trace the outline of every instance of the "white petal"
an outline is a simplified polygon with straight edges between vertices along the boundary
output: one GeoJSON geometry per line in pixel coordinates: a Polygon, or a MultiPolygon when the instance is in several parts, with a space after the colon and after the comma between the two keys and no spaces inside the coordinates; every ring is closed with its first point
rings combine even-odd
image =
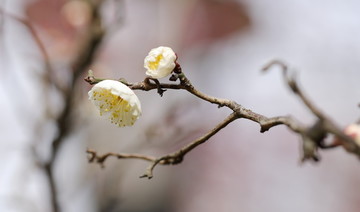
{"type": "Polygon", "coordinates": [[[108,117],[113,123],[119,126],[129,126],[134,124],[141,114],[141,105],[139,100],[133,91],[128,87],[122,83],[117,81],[111,80],[103,80],[95,85],[88,93],[89,98],[92,102],[99,110],[101,115],[108,117]]]}
{"type": "Polygon", "coordinates": [[[176,65],[175,63],[176,59],[176,55],[172,49],[168,47],[160,46],[160,47],[152,49],[144,60],[144,66],[147,70],[146,73],[147,75],[157,79],[165,77],[171,74],[176,65]]]}

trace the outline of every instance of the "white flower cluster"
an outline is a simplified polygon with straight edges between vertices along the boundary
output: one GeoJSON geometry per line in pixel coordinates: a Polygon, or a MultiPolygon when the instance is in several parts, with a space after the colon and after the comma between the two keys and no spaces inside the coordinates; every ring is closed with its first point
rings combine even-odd
{"type": "MultiPolygon", "coordinates": [[[[141,105],[139,99],[129,87],[119,81],[111,80],[103,80],[95,85],[88,93],[90,100],[97,108],[102,116],[108,117],[110,121],[120,127],[128,126],[132,126],[141,114],[141,105]]],[[[171,48],[160,46],[160,47],[152,49],[146,57],[144,61],[144,66],[147,70],[145,74],[151,77],[157,79],[165,77],[171,74],[176,65],[177,56],[171,48]]]]}

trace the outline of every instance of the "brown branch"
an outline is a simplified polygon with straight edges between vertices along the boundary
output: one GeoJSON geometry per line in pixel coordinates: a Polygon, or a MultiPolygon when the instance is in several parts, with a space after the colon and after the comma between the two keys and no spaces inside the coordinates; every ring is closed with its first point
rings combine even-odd
{"type": "MultiPolygon", "coordinates": [[[[318,119],[314,126],[312,133],[319,134],[324,134],[324,136],[319,136],[317,139],[310,135],[310,139],[317,143],[317,147],[324,148],[332,148],[336,146],[336,144],[331,144],[328,146],[324,146],[323,141],[324,137],[328,134],[332,134],[339,138],[338,141],[346,150],[357,155],[359,158],[360,154],[360,148],[352,138],[346,135],[340,127],[319,109],[313,104],[300,88],[295,78],[294,74],[291,76],[289,75],[287,66],[283,62],[276,60],[272,61],[263,68],[263,71],[266,71],[275,65],[279,65],[283,71],[284,79],[287,84],[294,94],[298,96],[305,105],[318,119]]],[[[309,138],[309,134],[301,133],[307,138],[305,139],[309,138]]]]}
{"type": "MultiPolygon", "coordinates": [[[[147,91],[157,89],[159,94],[162,96],[164,89],[185,90],[197,97],[205,101],[218,105],[218,107],[227,107],[234,112],[213,129],[206,134],[175,152],[155,159],[147,156],[135,157],[128,155],[128,158],[133,158],[146,160],[151,162],[147,168],[145,174],[140,177],[152,178],[154,168],[159,164],[165,165],[170,164],[177,164],[183,161],[184,156],[199,145],[205,142],[220,130],[233,121],[240,118],[250,120],[259,124],[261,128],[259,132],[264,132],[275,126],[284,125],[294,132],[301,136],[303,145],[303,154],[302,161],[309,159],[319,161],[318,148],[326,149],[336,147],[336,143],[325,145],[324,140],[327,134],[333,134],[342,140],[344,148],[358,156],[360,155],[360,151],[353,139],[343,133],[341,129],[315,106],[305,95],[299,87],[295,77],[289,75],[287,66],[279,60],[272,61],[263,68],[263,71],[266,71],[275,65],[279,65],[283,72],[283,76],[285,81],[290,88],[303,102],[318,119],[313,125],[306,127],[290,116],[281,116],[269,118],[263,115],[254,112],[242,106],[234,101],[213,97],[203,93],[196,89],[186,77],[183,73],[171,76],[170,81],[175,81],[180,78],[180,83],[176,84],[160,83],[157,81],[151,82],[152,78],[146,78],[144,81],[136,83],[130,83],[123,79],[118,80],[135,90],[140,90],[147,91]]],[[[127,154],[108,153],[99,158],[97,162],[103,164],[107,157],[120,155],[125,157],[118,158],[126,158],[127,154]]],[[[88,77],[84,79],[90,84],[95,84],[103,80],[94,77],[91,71],[88,77]]],[[[89,161],[94,162],[94,159],[89,161]]]]}
{"type": "MultiPolygon", "coordinates": [[[[118,80],[125,84],[134,90],[138,90],[147,91],[158,89],[158,86],[161,86],[161,88],[177,90],[185,90],[197,97],[205,101],[218,105],[218,107],[227,107],[237,114],[241,118],[250,120],[260,124],[261,128],[260,132],[264,132],[268,130],[272,127],[279,125],[285,125],[293,131],[297,133],[305,131],[304,127],[300,123],[290,116],[281,116],[277,117],[269,118],[263,115],[256,113],[251,110],[246,108],[232,100],[224,99],[210,96],[196,89],[184,75],[181,83],[177,84],[162,83],[158,85],[158,84],[153,83],[146,77],[144,81],[135,83],[130,83],[123,79],[118,80]]],[[[92,85],[105,79],[95,78],[91,70],[88,76],[84,80],[92,85]]]]}
{"type": "Polygon", "coordinates": [[[95,163],[95,162],[101,165],[102,169],[104,166],[104,164],[103,164],[108,157],[115,157],[118,159],[139,159],[152,162],[156,160],[156,158],[147,156],[145,155],[135,154],[117,153],[110,152],[102,155],[99,155],[96,151],[91,149],[87,149],[86,153],[90,154],[89,155],[89,160],[88,158],[89,163],[95,163]]]}
{"type": "MultiPolygon", "coordinates": [[[[201,137],[175,152],[152,160],[145,173],[142,177],[153,178],[153,169],[159,164],[165,165],[170,164],[177,164],[181,162],[186,154],[207,140],[221,129],[231,122],[239,118],[251,120],[259,124],[261,128],[259,132],[264,132],[275,126],[282,125],[286,125],[288,128],[297,133],[305,133],[307,129],[300,124],[300,123],[290,116],[282,116],[270,118],[252,111],[231,100],[213,97],[203,93],[195,88],[190,81],[186,78],[184,74],[181,74],[180,79],[180,83],[176,84],[161,83],[157,82],[153,83],[151,78],[145,78],[142,82],[134,83],[130,83],[123,79],[118,80],[135,90],[141,90],[146,91],[155,90],[164,89],[185,90],[197,97],[205,101],[218,105],[218,107],[226,107],[234,111],[230,115],[213,129],[201,137]]],[[[92,72],[90,71],[88,76],[84,80],[90,84],[96,84],[104,79],[95,78],[92,72]]],[[[102,165],[108,156],[114,156],[113,152],[109,155],[106,154],[99,158],[102,165]]],[[[93,159],[89,162],[95,162],[93,159]]],[[[121,156],[125,154],[117,154],[121,156]]]]}
{"type": "Polygon", "coordinates": [[[300,97],[300,98],[310,111],[320,119],[322,120],[326,119],[326,117],[305,95],[299,87],[297,82],[295,78],[295,74],[293,72],[291,76],[290,76],[287,65],[286,65],[282,62],[278,60],[273,60],[263,67],[262,71],[266,72],[267,71],[271,68],[276,65],[280,66],[281,69],[283,73],[283,77],[285,81],[285,82],[293,92],[295,94],[300,97]]]}
{"type": "Polygon", "coordinates": [[[103,164],[107,158],[111,157],[116,157],[119,159],[139,159],[152,162],[147,168],[145,173],[141,177],[141,178],[145,177],[149,179],[153,178],[153,171],[156,165],[160,164],[163,165],[174,165],[182,162],[185,155],[198,146],[203,143],[207,141],[214,135],[233,121],[239,118],[236,113],[233,113],[230,115],[211,130],[207,133],[173,153],[156,158],[149,156],[141,155],[137,154],[115,153],[110,152],[102,155],[97,155],[96,151],[88,149],[87,152],[89,155],[89,163],[95,162],[99,164],[103,167],[105,166],[103,164]]]}
{"type": "Polygon", "coordinates": [[[233,121],[239,118],[236,113],[232,113],[225,119],[216,126],[206,134],[190,143],[177,151],[171,154],[166,155],[159,158],[149,165],[144,175],[141,176],[141,178],[145,177],[149,179],[153,178],[153,170],[157,164],[161,163],[164,164],[170,164],[172,165],[177,164],[182,162],[185,155],[195,148],[201,144],[206,142],[207,141],[214,135],[233,121]]]}

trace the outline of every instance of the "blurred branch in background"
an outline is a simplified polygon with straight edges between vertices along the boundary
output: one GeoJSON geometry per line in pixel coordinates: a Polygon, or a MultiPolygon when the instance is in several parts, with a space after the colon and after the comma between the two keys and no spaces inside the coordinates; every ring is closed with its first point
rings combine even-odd
{"type": "MultiPolygon", "coordinates": [[[[44,74],[44,82],[52,84],[56,86],[55,80],[52,79],[53,73],[53,69],[50,60],[49,56],[44,45],[34,27],[31,22],[25,19],[9,13],[7,12],[2,8],[0,8],[0,16],[5,16],[9,18],[13,19],[24,25],[29,31],[32,37],[39,48],[40,51],[43,58],[45,69],[44,74]]],[[[5,21],[5,18],[1,18],[1,20],[5,21]]]]}
{"type": "Polygon", "coordinates": [[[69,133],[73,126],[72,125],[73,121],[71,116],[75,95],[75,90],[79,77],[93,61],[97,51],[103,39],[105,31],[102,27],[100,12],[102,1],[88,1],[90,8],[90,17],[89,24],[86,31],[84,32],[84,36],[79,48],[78,55],[71,64],[71,70],[72,76],[68,87],[62,92],[64,100],[64,108],[56,120],[58,128],[58,135],[54,139],[52,143],[52,152],[50,160],[44,165],[44,167],[48,176],[52,195],[52,199],[54,210],[54,212],[60,211],[57,199],[56,184],[54,180],[53,167],[56,158],[59,150],[59,147],[69,133]]]}
{"type": "MultiPolygon", "coordinates": [[[[79,80],[79,78],[87,68],[94,61],[97,51],[103,40],[105,34],[105,30],[102,25],[102,20],[100,12],[103,1],[101,0],[97,0],[95,1],[70,1],[66,4],[73,4],[67,8],[78,15],[77,13],[87,16],[86,24],[82,31],[82,36],[76,50],[77,51],[76,55],[70,63],[70,67],[68,71],[70,81],[63,86],[60,86],[59,82],[55,79],[55,71],[51,64],[51,59],[50,59],[45,46],[31,22],[27,20],[8,13],[3,9],[0,8],[0,13],[4,16],[11,18],[23,24],[29,31],[36,44],[40,50],[44,62],[43,81],[46,86],[45,90],[55,87],[62,97],[63,101],[63,106],[54,121],[55,121],[57,128],[56,135],[51,143],[51,151],[50,158],[45,162],[40,162],[45,172],[48,179],[51,197],[50,198],[53,212],[58,212],[62,210],[58,200],[58,185],[56,184],[54,172],[54,165],[61,145],[69,134],[74,126],[73,113],[73,108],[76,95],[76,84],[79,80]],[[86,11],[76,11],[79,7],[80,5],[86,11]],[[72,6],[77,7],[78,8],[69,8],[72,6]]],[[[45,104],[46,108],[45,114],[49,114],[49,108],[52,107],[48,104],[45,104]]]]}

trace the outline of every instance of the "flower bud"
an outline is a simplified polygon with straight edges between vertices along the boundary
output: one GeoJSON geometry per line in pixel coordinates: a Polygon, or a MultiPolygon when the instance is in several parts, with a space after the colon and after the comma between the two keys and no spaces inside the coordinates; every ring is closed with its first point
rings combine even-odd
{"type": "Polygon", "coordinates": [[[146,57],[145,56],[144,62],[144,66],[147,70],[145,74],[153,78],[157,79],[165,77],[171,74],[175,67],[175,62],[177,58],[176,54],[174,52],[171,48],[167,47],[160,46],[160,47],[152,49],[146,57]]]}
{"type": "Polygon", "coordinates": [[[356,124],[351,124],[349,125],[345,128],[344,133],[354,139],[354,140],[359,147],[360,145],[360,125],[356,124]]]}

